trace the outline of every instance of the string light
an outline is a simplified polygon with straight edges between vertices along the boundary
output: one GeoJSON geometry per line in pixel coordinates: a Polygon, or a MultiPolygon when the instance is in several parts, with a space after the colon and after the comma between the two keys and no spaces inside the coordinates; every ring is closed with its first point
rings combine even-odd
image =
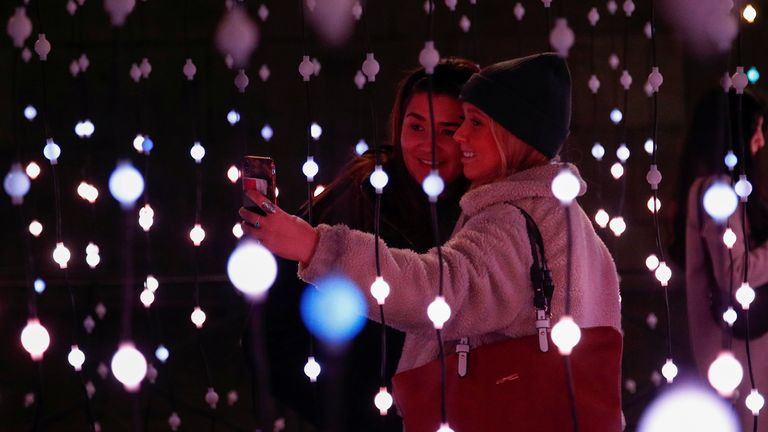
{"type": "Polygon", "coordinates": [[[552,341],[558,348],[561,355],[570,355],[573,349],[578,343],[581,337],[581,332],[579,326],[576,324],[571,316],[565,315],[553,327],[551,333],[552,341]]]}
{"type": "Polygon", "coordinates": [[[95,244],[93,242],[89,242],[86,248],[86,261],[90,268],[95,268],[100,262],[99,247],[95,244]]]}
{"type": "Polygon", "coordinates": [[[227,121],[228,121],[230,125],[234,126],[236,124],[240,121],[241,117],[238,111],[234,110],[230,110],[227,114],[227,121]]]}
{"type": "Polygon", "coordinates": [[[678,373],[678,369],[672,360],[668,358],[662,368],[662,374],[667,382],[671,384],[678,373]]]}
{"type": "Polygon", "coordinates": [[[321,136],[323,131],[321,126],[317,123],[316,122],[312,122],[310,126],[310,133],[311,137],[315,140],[319,140],[321,136]]]}
{"type": "Polygon", "coordinates": [[[61,154],[61,150],[59,146],[53,141],[54,140],[50,138],[46,140],[46,144],[43,150],[43,156],[50,161],[51,165],[57,165],[58,159],[61,154]]]}
{"type": "Polygon", "coordinates": [[[616,151],[616,155],[619,160],[623,163],[627,161],[630,156],[630,151],[626,144],[622,143],[617,149],[616,151]]]}
{"type": "Polygon", "coordinates": [[[435,329],[442,329],[445,322],[449,321],[451,314],[451,309],[443,296],[438,296],[429,304],[427,311],[427,315],[432,322],[435,329]]]}
{"type": "Polygon", "coordinates": [[[78,195],[83,199],[92,204],[97,200],[99,194],[98,189],[94,186],[84,181],[82,181],[78,186],[77,191],[78,195]]]}
{"type": "Polygon", "coordinates": [[[615,217],[611,219],[609,223],[609,227],[616,237],[621,236],[626,229],[626,224],[622,216],[618,216],[620,217],[615,217]]]}
{"type": "Polygon", "coordinates": [[[579,193],[581,186],[578,179],[570,169],[562,169],[552,181],[551,188],[553,194],[562,204],[567,205],[573,201],[579,193]]]}
{"type": "Polygon", "coordinates": [[[623,165],[619,162],[616,162],[611,166],[610,171],[613,178],[617,180],[623,176],[624,174],[624,169],[623,165]]]}
{"type": "Polygon", "coordinates": [[[652,213],[658,212],[661,208],[661,200],[652,196],[648,200],[646,204],[649,211],[652,213]]]}
{"type": "Polygon", "coordinates": [[[764,405],[765,400],[763,396],[758,392],[758,390],[753,388],[750,393],[745,399],[745,404],[747,408],[751,411],[754,416],[758,416],[760,411],[764,405]]]}
{"type": "Polygon", "coordinates": [[[662,260],[659,265],[655,271],[655,275],[656,279],[660,282],[663,287],[667,287],[668,283],[672,276],[672,272],[670,267],[662,260]]]}
{"type": "Polygon", "coordinates": [[[240,239],[244,234],[241,223],[239,222],[238,222],[233,225],[232,232],[235,238],[240,239]]]}
{"type": "Polygon", "coordinates": [[[201,163],[201,162],[204,157],[206,153],[205,148],[200,144],[201,143],[196,141],[193,145],[190,150],[190,156],[194,159],[197,164],[201,163]]]}
{"type": "Polygon", "coordinates": [[[205,231],[199,223],[194,225],[194,227],[190,230],[189,237],[195,246],[200,246],[206,235],[205,231]]]}
{"type": "Polygon", "coordinates": [[[321,185],[318,185],[315,189],[313,193],[313,196],[316,197],[320,195],[325,189],[325,186],[321,185]]]}
{"type": "Polygon", "coordinates": [[[161,363],[165,363],[168,359],[170,355],[169,351],[165,346],[161,344],[156,348],[155,352],[155,356],[161,363]]]}
{"type": "Polygon", "coordinates": [[[154,222],[154,211],[150,204],[146,203],[139,211],[139,218],[138,222],[141,227],[145,232],[149,232],[154,222]]]}
{"type": "Polygon", "coordinates": [[[74,129],[75,133],[78,137],[83,138],[90,138],[95,131],[95,126],[89,119],[85,119],[87,120],[77,122],[74,129]]]}
{"type": "Polygon", "coordinates": [[[30,318],[21,333],[21,342],[23,347],[30,355],[33,361],[38,361],[42,359],[45,352],[50,344],[50,337],[48,331],[40,322],[37,318],[30,318]]]}
{"type": "Polygon", "coordinates": [[[304,367],[303,370],[305,374],[313,383],[317,381],[317,378],[321,372],[320,364],[316,361],[314,356],[309,356],[307,362],[304,367]]]}
{"type": "Polygon", "coordinates": [[[263,299],[274,282],[277,276],[277,263],[271,252],[258,243],[252,240],[246,240],[239,243],[230,256],[227,263],[227,274],[234,287],[251,298],[258,299],[263,299]]]}
{"type": "Polygon", "coordinates": [[[422,183],[422,187],[424,191],[428,196],[430,202],[437,202],[438,197],[443,191],[445,187],[445,183],[439,174],[438,171],[433,169],[424,179],[422,183]]]}
{"type": "Polygon", "coordinates": [[[119,161],[115,170],[112,173],[109,180],[109,189],[112,195],[121,205],[125,209],[132,208],[135,202],[142,194],[144,190],[144,181],[143,177],[133,165],[126,161],[119,161]]]}
{"type": "Polygon", "coordinates": [[[611,121],[615,124],[619,124],[622,121],[623,117],[623,113],[618,108],[614,108],[610,113],[610,117],[611,121]]]}
{"type": "Polygon", "coordinates": [[[657,269],[660,264],[659,258],[654,254],[650,254],[647,258],[646,257],[645,264],[649,271],[653,271],[657,269]]]}
{"type": "Polygon", "coordinates": [[[725,157],[724,158],[724,163],[729,170],[731,171],[734,169],[738,162],[738,158],[737,157],[732,150],[728,150],[725,157]]]}
{"type": "Polygon", "coordinates": [[[35,107],[31,105],[27,105],[24,109],[23,113],[25,118],[30,122],[34,120],[37,116],[38,112],[35,107]]]}
{"type": "Polygon", "coordinates": [[[141,293],[140,296],[140,300],[142,304],[143,304],[145,308],[149,308],[151,306],[155,299],[155,295],[154,295],[153,291],[150,290],[145,288],[141,293]]]}
{"type": "Polygon", "coordinates": [[[154,293],[159,287],[159,282],[156,277],[150,274],[146,278],[144,283],[144,287],[150,291],[154,293]]]}
{"type": "Polygon", "coordinates": [[[754,289],[746,282],[743,282],[740,286],[736,291],[735,296],[736,299],[740,304],[744,310],[749,310],[750,305],[754,300],[756,296],[754,289]]]}
{"type": "Polygon", "coordinates": [[[61,269],[66,269],[68,262],[71,258],[71,254],[69,250],[62,242],[58,242],[54,250],[52,255],[55,262],[59,265],[61,269]]]}
{"type": "Polygon", "coordinates": [[[68,361],[71,366],[77,371],[81,371],[82,366],[85,361],[85,355],[83,351],[79,349],[78,345],[73,345],[68,355],[68,361]]]}
{"type": "Polygon", "coordinates": [[[610,216],[609,215],[605,210],[601,208],[596,213],[594,219],[597,224],[602,228],[606,228],[607,227],[610,220],[610,216]]]}
{"type": "Polygon", "coordinates": [[[376,193],[381,194],[384,188],[388,183],[389,178],[387,174],[383,169],[381,165],[376,165],[374,170],[370,177],[370,183],[375,189],[376,193]]]}
{"type": "Polygon", "coordinates": [[[41,294],[45,291],[46,287],[46,284],[43,279],[37,278],[33,283],[33,287],[36,293],[41,294]]]}
{"type": "Polygon", "coordinates": [[[733,326],[737,319],[737,314],[733,307],[729,306],[723,314],[723,319],[729,326],[733,326]]]}
{"type": "Polygon", "coordinates": [[[644,150],[648,155],[652,155],[654,150],[654,144],[653,139],[649,138],[644,142],[644,150]]]}
{"type": "Polygon", "coordinates": [[[755,8],[752,4],[747,4],[744,8],[742,12],[742,16],[748,23],[753,24],[757,16],[757,12],[755,8]]]}
{"type": "Polygon", "coordinates": [[[448,423],[442,423],[437,431],[438,432],[454,432],[454,430],[450,427],[448,423]]]}
{"type": "Polygon", "coordinates": [[[36,162],[32,161],[26,167],[25,171],[28,176],[31,180],[35,180],[40,174],[41,172],[41,168],[36,162]]]}
{"type": "Polygon", "coordinates": [[[31,234],[35,237],[39,237],[43,230],[43,226],[39,221],[35,220],[33,220],[29,225],[28,229],[29,229],[30,234],[31,234]]]}
{"type": "Polygon", "coordinates": [[[111,370],[116,379],[123,384],[126,390],[130,392],[135,392],[139,390],[140,384],[146,375],[147,371],[147,364],[145,359],[141,352],[137,350],[132,342],[122,342],[118,350],[111,359],[111,370]]]}
{"type": "Polygon", "coordinates": [[[194,308],[194,309],[190,316],[190,318],[193,323],[198,329],[202,328],[206,319],[206,315],[204,311],[198,306],[194,308]]]}
{"type": "Polygon", "coordinates": [[[393,399],[389,392],[387,391],[386,387],[381,387],[374,399],[374,404],[379,410],[381,416],[386,416],[388,411],[391,407],[393,403],[393,399]]]}
{"type": "Polygon", "coordinates": [[[737,237],[734,231],[729,227],[725,230],[725,231],[723,235],[723,242],[729,250],[730,249],[731,249],[737,241],[737,237]]]}
{"type": "Polygon", "coordinates": [[[265,124],[260,131],[260,134],[265,141],[269,142],[273,136],[274,132],[272,128],[269,124],[265,124]]]}
{"type": "Polygon", "coordinates": [[[370,288],[371,295],[376,299],[379,305],[384,305],[386,299],[390,293],[390,287],[388,283],[381,276],[377,276],[370,288]]]}
{"type": "Polygon", "coordinates": [[[710,186],[706,190],[703,197],[703,205],[706,212],[716,221],[721,223],[727,220],[735,211],[738,204],[738,198],[732,187],[726,183],[721,181],[716,181],[710,186]]]}
{"type": "Polygon", "coordinates": [[[364,139],[360,139],[356,145],[355,147],[355,151],[358,156],[362,156],[366,151],[368,151],[369,147],[367,143],[364,139]]]}
{"type": "Polygon", "coordinates": [[[732,352],[728,351],[721,351],[716,358],[708,368],[708,379],[710,383],[720,395],[727,398],[731,396],[740,383],[743,377],[743,369],[740,363],[734,356],[732,352]]]}
{"type": "Polygon", "coordinates": [[[206,392],[205,399],[206,403],[212,408],[210,409],[215,409],[219,400],[219,396],[218,395],[212,387],[209,387],[206,392]]]}
{"type": "Polygon", "coordinates": [[[235,165],[231,165],[227,172],[227,177],[230,181],[230,182],[234,184],[235,183],[239,180],[241,173],[240,175],[240,171],[235,165]]]}
{"type": "Polygon", "coordinates": [[[14,205],[18,205],[22,204],[23,198],[29,191],[31,184],[30,178],[22,168],[20,163],[13,163],[10,170],[6,175],[3,183],[5,192],[12,198],[12,202],[14,205]]]}
{"type": "Polygon", "coordinates": [[[307,182],[314,182],[314,177],[319,173],[319,168],[318,164],[314,160],[314,156],[308,156],[306,162],[303,164],[302,169],[303,174],[307,177],[307,182]]]}

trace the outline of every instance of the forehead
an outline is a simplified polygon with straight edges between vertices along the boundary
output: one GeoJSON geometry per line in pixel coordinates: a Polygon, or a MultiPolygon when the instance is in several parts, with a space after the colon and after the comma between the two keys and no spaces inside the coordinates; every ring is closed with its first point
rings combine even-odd
{"type": "MultiPolygon", "coordinates": [[[[429,106],[429,95],[425,92],[417,92],[411,96],[406,107],[406,111],[427,110],[429,106]]],[[[459,102],[458,98],[450,95],[442,94],[433,94],[432,96],[433,106],[445,106],[447,105],[459,107],[459,102]]]]}

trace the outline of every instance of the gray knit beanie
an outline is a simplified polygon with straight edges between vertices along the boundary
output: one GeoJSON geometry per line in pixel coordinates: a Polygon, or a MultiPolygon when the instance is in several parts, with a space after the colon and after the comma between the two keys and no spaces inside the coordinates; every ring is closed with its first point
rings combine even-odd
{"type": "Polygon", "coordinates": [[[569,132],[571,113],[571,79],[568,67],[564,59],[553,53],[543,53],[492,64],[473,75],[463,88],[459,98],[476,106],[511,133],[536,149],[549,158],[556,156],[569,132]]]}

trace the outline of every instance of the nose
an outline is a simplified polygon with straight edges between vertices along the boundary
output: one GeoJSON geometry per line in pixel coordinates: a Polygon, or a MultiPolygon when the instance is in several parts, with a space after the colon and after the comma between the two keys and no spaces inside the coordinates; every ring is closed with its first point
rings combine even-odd
{"type": "Polygon", "coordinates": [[[467,121],[465,119],[461,124],[459,128],[455,131],[453,136],[454,140],[460,144],[466,144],[467,142],[466,128],[464,127],[467,125],[467,121]]]}

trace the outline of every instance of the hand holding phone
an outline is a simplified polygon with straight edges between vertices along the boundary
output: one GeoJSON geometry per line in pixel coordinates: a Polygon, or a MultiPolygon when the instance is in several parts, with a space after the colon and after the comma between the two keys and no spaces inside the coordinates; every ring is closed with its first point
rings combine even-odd
{"type": "Polygon", "coordinates": [[[276,167],[272,158],[260,156],[245,156],[243,161],[242,174],[243,196],[243,207],[249,210],[263,215],[263,210],[250,200],[244,192],[250,189],[255,189],[263,195],[267,197],[272,203],[277,204],[276,197],[276,167]]]}

